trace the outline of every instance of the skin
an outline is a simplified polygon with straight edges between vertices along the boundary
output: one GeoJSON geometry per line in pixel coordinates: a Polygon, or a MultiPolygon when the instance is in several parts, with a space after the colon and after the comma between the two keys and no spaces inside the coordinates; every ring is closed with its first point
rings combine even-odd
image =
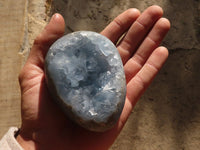
{"type": "Polygon", "coordinates": [[[74,150],[78,149],[87,150],[106,150],[113,144],[126,122],[133,108],[140,97],[144,92],[163,65],[168,56],[168,50],[164,47],[159,46],[164,37],[170,28],[170,24],[168,20],[162,17],[164,11],[158,6],[151,6],[145,10],[142,14],[136,9],[131,8],[121,14],[112,21],[101,33],[103,35],[109,38],[117,47],[123,62],[127,83],[127,94],[124,108],[118,122],[115,127],[108,131],[101,133],[90,132],[78,126],[72,122],[66,117],[52,100],[47,89],[44,78],[44,58],[51,44],[64,34],[65,24],[63,17],[59,14],[54,14],[49,23],[41,33],[35,40],[29,56],[25,65],[21,71],[19,78],[22,100],[21,104],[22,124],[17,140],[25,150],[68,150],[66,149],[74,150]],[[119,41],[120,37],[126,33],[124,37],[119,41]]]}

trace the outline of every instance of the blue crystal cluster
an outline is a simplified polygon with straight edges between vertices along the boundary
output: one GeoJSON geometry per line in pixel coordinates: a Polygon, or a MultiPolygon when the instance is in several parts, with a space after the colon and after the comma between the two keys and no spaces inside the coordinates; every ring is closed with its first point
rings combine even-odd
{"type": "Polygon", "coordinates": [[[47,86],[54,99],[66,114],[67,116],[80,125],[85,128],[92,131],[104,131],[109,129],[115,125],[118,120],[123,108],[125,99],[126,89],[126,82],[122,62],[119,54],[112,42],[105,37],[97,33],[89,31],[79,31],[64,36],[58,40],[50,47],[45,60],[45,70],[47,86]]]}

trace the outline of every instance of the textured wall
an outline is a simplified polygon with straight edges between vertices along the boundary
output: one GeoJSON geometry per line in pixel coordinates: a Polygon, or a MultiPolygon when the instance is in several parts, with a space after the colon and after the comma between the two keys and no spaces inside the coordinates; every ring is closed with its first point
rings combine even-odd
{"type": "MultiPolygon", "coordinates": [[[[17,74],[24,61],[24,57],[16,54],[21,51],[26,57],[32,42],[35,37],[45,25],[48,18],[47,12],[60,12],[64,17],[66,21],[66,33],[79,30],[91,30],[99,32],[116,16],[128,8],[135,7],[142,11],[149,6],[155,4],[159,5],[164,8],[165,15],[171,22],[171,29],[164,41],[163,45],[169,48],[170,52],[169,59],[148,90],[147,90],[134,109],[126,125],[111,149],[112,150],[128,150],[132,149],[145,150],[195,150],[200,149],[200,81],[200,27],[200,2],[197,0],[108,0],[75,0],[54,0],[51,4],[51,0],[18,0],[22,4],[16,9],[19,14],[12,14],[22,19],[15,26],[19,28],[14,28],[10,21],[10,26],[6,26],[1,20],[0,25],[1,28],[7,28],[9,31],[5,29],[0,34],[1,66],[0,75],[1,79],[0,90],[1,97],[0,102],[0,120],[1,136],[10,125],[20,125],[19,108],[19,90],[17,84],[17,74]],[[4,43],[15,37],[9,34],[8,39],[3,36],[12,30],[17,31],[23,31],[17,35],[20,36],[21,41],[16,42],[19,46],[12,46],[4,43]],[[4,68],[16,68],[13,73],[4,68]],[[9,72],[9,76],[5,75],[9,72]]],[[[5,7],[3,5],[9,6],[13,5],[11,0],[3,1],[0,4],[0,17],[4,16],[5,7]]],[[[12,20],[12,17],[7,20],[12,20]]]]}
{"type": "Polygon", "coordinates": [[[1,28],[0,37],[0,132],[0,136],[7,131],[8,127],[15,125],[19,125],[20,121],[20,108],[19,110],[20,102],[20,93],[18,84],[17,75],[21,66],[21,56],[17,54],[22,48],[21,44],[23,43],[24,31],[23,33],[24,28],[25,8],[26,2],[22,0],[19,0],[17,4],[14,5],[14,3],[10,1],[2,0],[4,1],[0,1],[0,30],[1,28]],[[7,12],[11,9],[12,11],[7,12]]]}
{"type": "Polygon", "coordinates": [[[160,5],[164,10],[164,16],[168,18],[171,22],[172,26],[168,35],[162,44],[170,49],[170,55],[166,64],[145,94],[140,100],[133,111],[125,127],[120,135],[111,149],[116,150],[128,150],[132,149],[145,150],[153,150],[157,149],[172,150],[182,149],[187,150],[193,150],[200,149],[200,78],[200,45],[199,41],[200,37],[199,33],[200,29],[199,25],[200,21],[199,11],[200,2],[196,0],[111,0],[107,1],[93,0],[87,0],[83,3],[79,0],[57,1],[53,1],[54,11],[62,13],[66,20],[67,26],[66,24],[67,32],[70,32],[80,30],[87,30],[100,31],[116,16],[128,8],[133,7],[143,10],[149,6],[155,4],[160,5]]]}
{"type": "Polygon", "coordinates": [[[47,9],[45,0],[30,0],[32,1],[24,0],[18,0],[17,2],[13,0],[0,0],[0,30],[1,28],[0,37],[0,139],[10,126],[20,126],[21,122],[20,113],[20,93],[18,81],[18,75],[25,61],[29,51],[34,38],[41,31],[45,25],[48,18],[46,14],[47,9]]]}

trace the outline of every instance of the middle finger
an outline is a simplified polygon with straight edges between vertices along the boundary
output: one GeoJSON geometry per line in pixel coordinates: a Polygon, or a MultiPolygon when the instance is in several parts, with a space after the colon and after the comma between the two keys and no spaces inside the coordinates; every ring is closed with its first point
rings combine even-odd
{"type": "Polygon", "coordinates": [[[151,6],[145,10],[133,24],[130,28],[125,36],[122,40],[118,45],[117,47],[123,62],[124,65],[127,61],[132,55],[136,50],[143,40],[155,23],[158,19],[162,17],[163,13],[163,11],[161,7],[157,6],[151,6]]]}

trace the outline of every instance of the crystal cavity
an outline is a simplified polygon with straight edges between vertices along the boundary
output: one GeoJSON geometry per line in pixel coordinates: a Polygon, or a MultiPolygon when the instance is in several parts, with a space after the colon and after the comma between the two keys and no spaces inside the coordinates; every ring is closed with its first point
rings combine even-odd
{"type": "Polygon", "coordinates": [[[88,31],[79,31],[64,36],[56,41],[50,48],[45,59],[45,75],[47,86],[55,101],[69,118],[81,126],[92,131],[103,132],[113,127],[118,121],[124,105],[126,92],[126,84],[122,61],[118,52],[114,44],[104,36],[94,32],[88,31]]]}

